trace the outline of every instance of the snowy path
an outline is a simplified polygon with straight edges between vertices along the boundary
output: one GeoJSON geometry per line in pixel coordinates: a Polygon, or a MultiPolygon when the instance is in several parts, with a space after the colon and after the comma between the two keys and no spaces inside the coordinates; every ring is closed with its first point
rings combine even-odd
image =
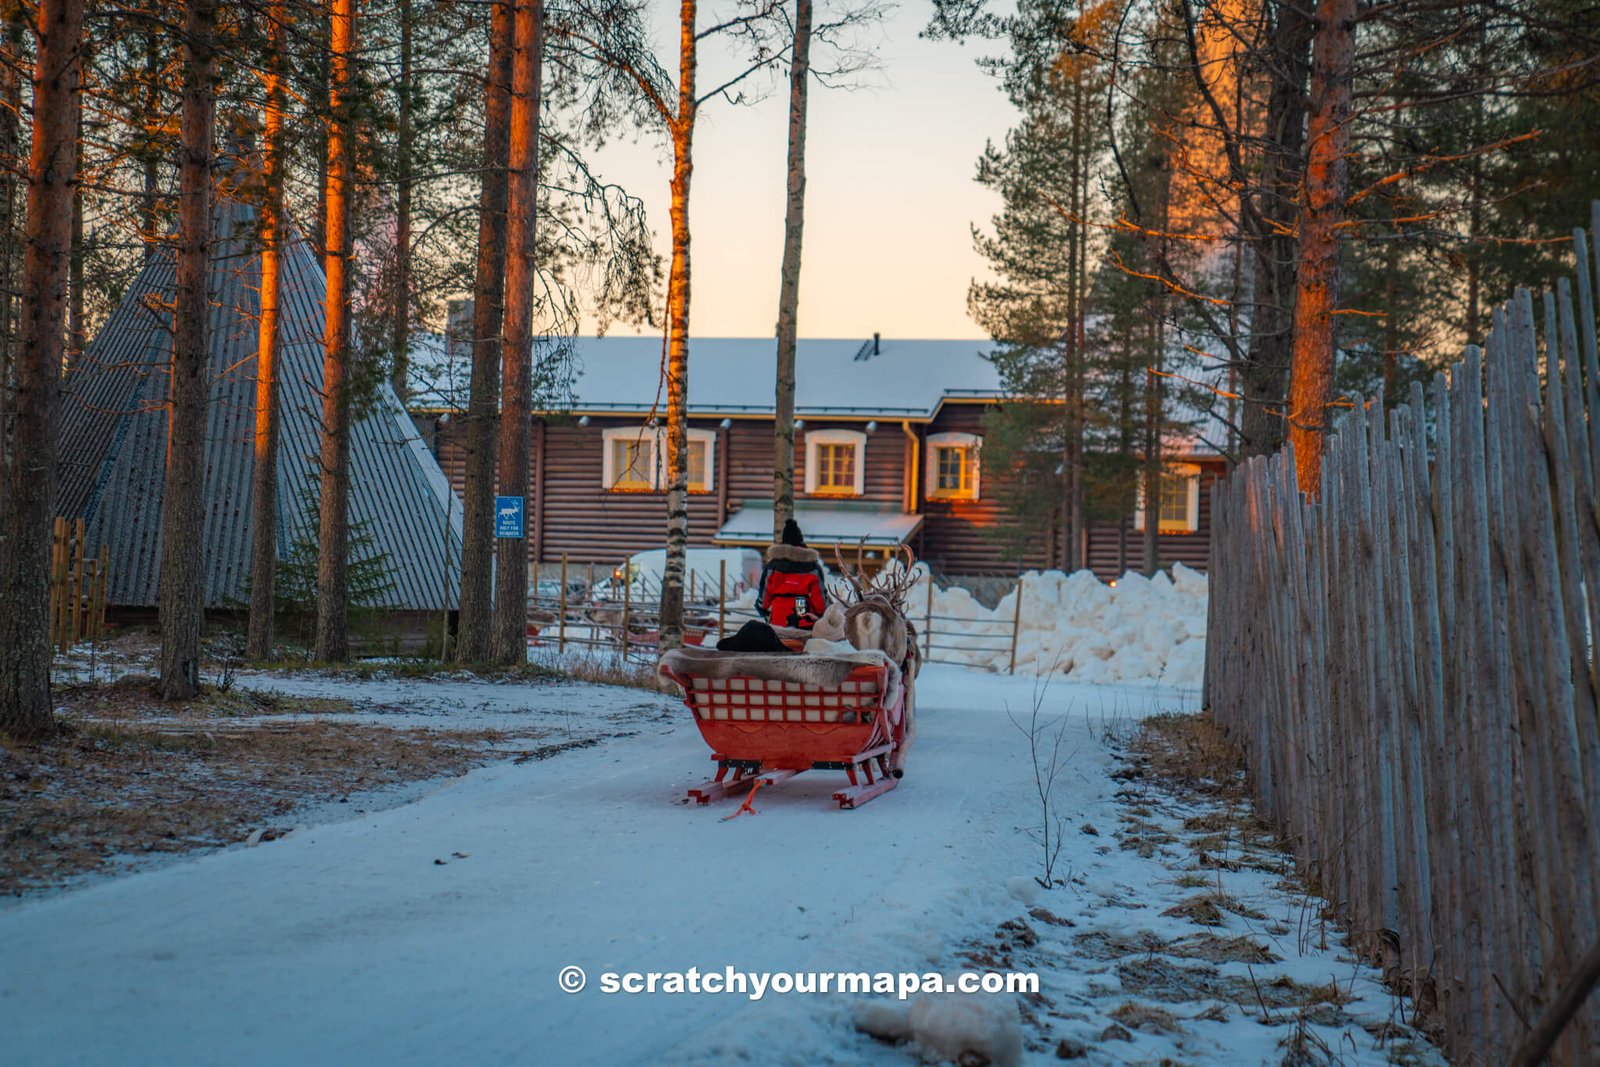
{"type": "MultiPolygon", "coordinates": [[[[806,774],[758,798],[759,817],[719,821],[733,807],[691,808],[677,802],[712,764],[685,711],[663,720],[638,714],[638,734],[536,763],[494,765],[443,785],[405,806],[299,831],[265,846],[221,852],[0,912],[0,1026],[10,1063],[417,1063],[851,1062],[907,1056],[855,1033],[840,997],[600,994],[596,978],[603,971],[749,970],[949,970],[961,945],[1025,911],[1004,889],[1007,877],[1035,873],[1037,847],[1021,833],[1036,808],[1025,740],[1006,719],[1005,707],[1026,715],[1034,683],[933,666],[921,680],[921,736],[903,786],[857,812],[838,812],[829,798],[837,775],[806,774]],[[567,964],[585,968],[591,987],[573,996],[557,989],[556,973],[567,964]]],[[[1056,684],[1047,693],[1049,711],[1070,714],[1067,814],[1112,828],[1117,819],[1105,748],[1091,735],[1109,719],[1182,708],[1186,699],[1170,692],[1056,684]]],[[[1094,838],[1071,836],[1068,858],[1078,870],[1092,866],[1094,838]]],[[[637,708],[655,697],[618,689],[617,704],[637,708]]]]}

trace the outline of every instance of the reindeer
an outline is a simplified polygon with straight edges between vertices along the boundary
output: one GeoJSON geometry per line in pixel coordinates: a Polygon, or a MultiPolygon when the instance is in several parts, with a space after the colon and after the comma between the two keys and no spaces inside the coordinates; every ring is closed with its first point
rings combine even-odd
{"type": "Polygon", "coordinates": [[[915,737],[914,706],[914,681],[920,670],[921,656],[915,629],[906,614],[906,597],[919,578],[915,570],[916,557],[908,545],[901,544],[895,556],[904,563],[899,571],[891,574],[887,567],[871,580],[845,562],[836,545],[834,552],[839,571],[847,584],[840,590],[845,605],[844,638],[857,649],[882,651],[900,667],[905,684],[904,714],[906,719],[904,740],[896,750],[891,767],[894,777],[902,777],[904,759],[915,737]]]}

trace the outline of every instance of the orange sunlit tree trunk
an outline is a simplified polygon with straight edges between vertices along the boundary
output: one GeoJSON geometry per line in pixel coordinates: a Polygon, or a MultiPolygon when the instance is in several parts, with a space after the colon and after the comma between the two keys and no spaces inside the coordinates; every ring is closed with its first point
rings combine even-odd
{"type": "Polygon", "coordinates": [[[774,541],[780,540],[785,521],[793,516],[794,496],[795,401],[798,297],[802,254],[805,194],[805,146],[810,43],[812,32],[812,0],[797,0],[791,64],[786,220],[778,307],[774,451],[774,541]]]}
{"type": "Polygon", "coordinates": [[[28,442],[9,467],[8,506],[3,517],[4,542],[0,547],[0,730],[16,738],[45,736],[54,732],[50,683],[51,652],[48,635],[51,529],[57,486],[56,458],[60,418],[60,383],[64,335],[65,291],[76,161],[73,122],[79,83],[84,0],[41,0],[35,14],[39,37],[33,80],[33,133],[27,172],[28,189],[20,319],[15,362],[15,439],[28,442]]]}
{"type": "Polygon", "coordinates": [[[281,259],[283,195],[283,123],[286,94],[283,60],[286,10],[284,0],[273,0],[267,13],[267,52],[263,78],[265,91],[260,220],[261,305],[256,362],[255,432],[252,483],[251,541],[251,593],[245,654],[254,661],[271,659],[275,600],[278,430],[278,336],[282,282],[281,259]]]}
{"type": "Polygon", "coordinates": [[[1299,489],[1312,496],[1319,491],[1328,410],[1332,395],[1335,354],[1334,317],[1340,290],[1339,247],[1340,227],[1345,218],[1353,77],[1356,6],[1354,0],[1318,0],[1312,56],[1310,106],[1307,127],[1307,158],[1294,317],[1294,340],[1289,401],[1289,438],[1294,447],[1299,489]]]}
{"type": "Polygon", "coordinates": [[[485,83],[484,153],[480,191],[478,248],[475,272],[470,390],[467,413],[463,497],[463,534],[459,629],[455,658],[462,663],[486,662],[490,659],[493,606],[493,521],[499,413],[507,217],[506,213],[513,33],[513,6],[510,0],[497,0],[491,8],[489,68],[485,83]]]}
{"type": "Polygon", "coordinates": [[[187,699],[198,693],[200,645],[204,605],[204,510],[206,406],[209,387],[209,243],[211,230],[215,99],[215,0],[187,0],[183,21],[183,83],[181,111],[179,216],[172,351],[168,405],[167,447],[158,602],[161,638],[159,691],[164,700],[187,699]]]}
{"type": "Polygon", "coordinates": [[[326,663],[348,660],[348,517],[352,339],[351,334],[351,236],[355,21],[355,0],[333,0],[330,23],[329,86],[325,200],[326,204],[324,261],[326,274],[323,401],[320,464],[318,563],[315,658],[326,663]]]}
{"type": "Polygon", "coordinates": [[[681,0],[678,105],[669,125],[673,149],[673,167],[670,191],[672,254],[668,288],[667,315],[668,338],[666,368],[667,532],[666,555],[661,592],[659,644],[663,652],[683,644],[684,586],[688,528],[687,414],[690,259],[689,198],[692,173],[692,143],[699,102],[695,95],[698,37],[696,0],[681,0]]]}
{"type": "MultiPolygon", "coordinates": [[[[537,269],[536,242],[538,147],[544,24],[543,0],[517,0],[514,18],[514,51],[511,92],[505,278],[504,335],[502,363],[502,407],[499,428],[498,459],[500,493],[527,499],[530,468],[529,446],[531,429],[533,305],[537,269]]],[[[522,536],[496,540],[496,569],[499,589],[495,601],[492,652],[497,663],[526,663],[526,585],[528,569],[527,524],[532,509],[524,507],[522,536]]]]}

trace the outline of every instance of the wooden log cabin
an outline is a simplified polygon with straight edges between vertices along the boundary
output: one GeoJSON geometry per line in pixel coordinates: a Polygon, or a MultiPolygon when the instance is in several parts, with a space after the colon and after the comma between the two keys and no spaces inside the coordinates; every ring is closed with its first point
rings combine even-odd
{"type": "MultiPolygon", "coordinates": [[[[984,413],[1007,398],[980,341],[882,339],[801,341],[797,359],[796,516],[809,542],[828,557],[836,544],[849,553],[864,544],[867,564],[905,541],[946,580],[1014,575],[1023,569],[1057,566],[1064,557],[1060,525],[1022,539],[1029,547],[1016,559],[996,530],[1018,531],[995,490],[1004,474],[984,467],[984,413]]],[[[595,563],[612,566],[630,554],[663,546],[665,514],[664,442],[657,385],[663,345],[657,337],[605,337],[572,341],[577,373],[569,405],[533,417],[531,496],[527,503],[530,564],[595,563]]],[[[771,339],[693,339],[690,351],[690,547],[765,546],[772,537],[772,471],[775,344],[771,339]]],[[[1224,471],[1220,456],[1186,447],[1174,452],[1161,508],[1160,562],[1204,569],[1209,547],[1209,483],[1224,471]]],[[[412,395],[412,415],[459,494],[464,477],[465,395],[431,381],[412,395]]],[[[1105,580],[1142,566],[1142,511],[1126,523],[1095,523],[1087,533],[1086,560],[1105,580]]]]}

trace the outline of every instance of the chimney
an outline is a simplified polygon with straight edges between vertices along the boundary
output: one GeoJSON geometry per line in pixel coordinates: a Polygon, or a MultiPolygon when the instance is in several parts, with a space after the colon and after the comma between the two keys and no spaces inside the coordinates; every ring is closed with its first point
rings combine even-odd
{"type": "Polygon", "coordinates": [[[451,299],[447,305],[447,324],[445,341],[447,356],[452,360],[469,358],[472,350],[474,325],[474,301],[470,299],[451,299]]]}
{"type": "Polygon", "coordinates": [[[877,332],[873,332],[873,344],[872,351],[874,356],[879,355],[880,353],[880,334],[877,332]]]}

